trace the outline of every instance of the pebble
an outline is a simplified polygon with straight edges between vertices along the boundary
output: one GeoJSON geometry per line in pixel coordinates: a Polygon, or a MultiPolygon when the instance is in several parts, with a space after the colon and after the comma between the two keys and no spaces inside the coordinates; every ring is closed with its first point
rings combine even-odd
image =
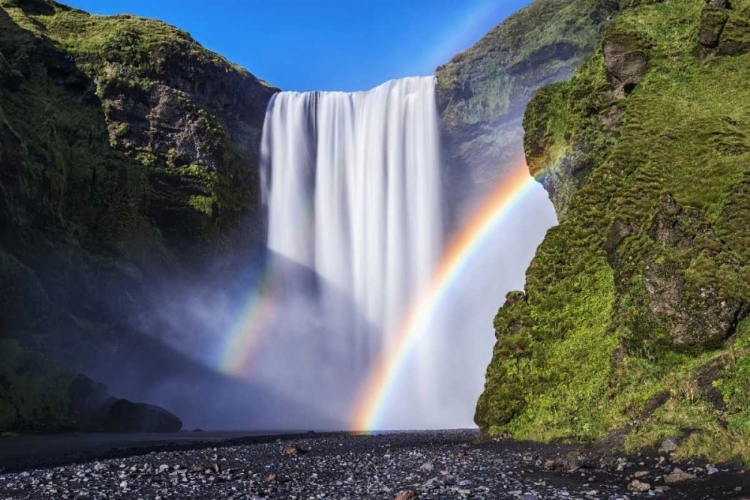
{"type": "MultiPolygon", "coordinates": [[[[606,500],[643,498],[647,495],[670,498],[676,493],[663,484],[653,487],[641,479],[650,476],[659,485],[658,476],[666,473],[698,477],[720,484],[731,471],[708,464],[702,468],[693,463],[681,464],[685,470],[658,463],[659,456],[602,460],[602,465],[570,472],[570,452],[555,447],[502,441],[476,444],[476,430],[387,434],[372,436],[317,436],[259,444],[230,444],[217,448],[158,451],[126,458],[100,458],[95,462],[26,470],[20,473],[0,473],[0,498],[24,499],[159,500],[197,499],[234,500],[281,499],[298,500],[458,500],[462,499],[493,500],[606,500]],[[617,472],[618,465],[635,472],[617,472]],[[545,470],[549,461],[556,464],[552,470],[545,470]],[[298,453],[283,453],[294,448],[298,453]]],[[[696,483],[675,486],[683,498],[694,499],[711,497],[698,496],[696,483]]],[[[747,475],[736,474],[724,489],[728,495],[747,475]]]]}

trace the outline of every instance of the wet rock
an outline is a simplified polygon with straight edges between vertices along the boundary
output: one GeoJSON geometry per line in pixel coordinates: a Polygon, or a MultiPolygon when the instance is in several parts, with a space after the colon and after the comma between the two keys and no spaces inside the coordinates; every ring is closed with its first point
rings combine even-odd
{"type": "Polygon", "coordinates": [[[282,453],[286,455],[298,455],[302,453],[302,451],[297,447],[293,445],[287,445],[282,448],[282,453]]]}
{"type": "Polygon", "coordinates": [[[413,490],[406,490],[399,492],[394,498],[394,500],[416,500],[419,498],[417,492],[413,490]]]}
{"type": "Polygon", "coordinates": [[[182,427],[182,421],[175,415],[157,406],[140,403],[134,403],[124,399],[114,401],[105,413],[102,422],[103,427],[109,432],[179,432],[182,427]]]}
{"type": "Polygon", "coordinates": [[[429,491],[438,489],[441,485],[440,480],[436,477],[434,477],[425,482],[421,487],[424,490],[429,491]]]}
{"type": "Polygon", "coordinates": [[[651,487],[650,484],[636,480],[635,480],[628,484],[628,490],[632,492],[636,492],[640,493],[649,491],[651,487]]]}
{"type": "Polygon", "coordinates": [[[669,484],[673,484],[677,483],[692,480],[697,478],[696,474],[691,473],[687,473],[676,467],[673,472],[664,476],[665,483],[669,484]]]}

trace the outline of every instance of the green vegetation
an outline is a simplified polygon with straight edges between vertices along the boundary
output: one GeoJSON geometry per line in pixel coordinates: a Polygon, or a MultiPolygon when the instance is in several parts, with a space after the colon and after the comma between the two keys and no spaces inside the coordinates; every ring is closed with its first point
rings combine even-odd
{"type": "Polygon", "coordinates": [[[88,409],[86,405],[102,403],[97,397],[103,398],[106,394],[106,388],[82,376],[72,374],[53,365],[41,354],[23,349],[16,340],[0,339],[0,428],[12,432],[36,432],[67,431],[84,428],[88,425],[85,415],[88,409]]]}
{"type": "Polygon", "coordinates": [[[257,159],[265,107],[275,89],[196,43],[187,33],[157,21],[128,16],[96,17],[50,0],[0,0],[0,267],[0,283],[5,292],[0,299],[0,354],[8,356],[8,372],[3,372],[0,430],[62,429],[81,424],[72,415],[65,381],[76,377],[44,360],[44,355],[74,371],[87,371],[82,353],[114,356],[127,332],[122,316],[149,314],[158,277],[202,270],[219,252],[230,266],[229,254],[243,255],[247,246],[262,239],[257,174],[257,159]],[[32,366],[19,375],[14,367],[32,366]]]}
{"type": "MultiPolygon", "coordinates": [[[[666,437],[685,438],[679,454],[717,459],[749,459],[750,435],[747,376],[750,364],[745,354],[750,300],[750,91],[746,84],[750,55],[738,49],[729,57],[699,43],[704,0],[680,0],[638,6],[624,11],[606,27],[600,50],[576,72],[571,81],[544,88],[529,105],[525,120],[527,156],[531,171],[549,190],[562,222],[545,239],[528,271],[526,291],[501,309],[495,321],[498,341],[475,419],[486,433],[508,432],[522,438],[594,440],[626,428],[626,450],[655,446],[666,437]]],[[[733,2],[731,16],[749,16],[750,2],[733,2]]]]}

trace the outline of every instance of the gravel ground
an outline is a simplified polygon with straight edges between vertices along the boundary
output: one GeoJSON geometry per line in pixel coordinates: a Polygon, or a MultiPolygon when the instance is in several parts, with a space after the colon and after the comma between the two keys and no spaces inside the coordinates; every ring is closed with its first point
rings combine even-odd
{"type": "Polygon", "coordinates": [[[264,498],[295,499],[510,499],[523,500],[550,499],[633,499],[650,497],[699,499],[750,498],[750,474],[735,465],[714,465],[672,461],[668,453],[630,457],[598,457],[577,448],[506,441],[476,442],[476,431],[448,431],[387,434],[374,436],[334,435],[314,435],[262,443],[231,442],[215,447],[152,452],[130,457],[107,458],[51,468],[32,468],[23,471],[0,473],[0,499],[251,499],[264,498]]]}

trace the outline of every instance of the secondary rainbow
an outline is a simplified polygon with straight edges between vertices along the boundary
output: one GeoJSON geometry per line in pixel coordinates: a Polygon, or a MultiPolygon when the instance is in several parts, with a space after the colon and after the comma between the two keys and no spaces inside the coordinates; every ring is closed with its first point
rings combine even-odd
{"type": "Polygon", "coordinates": [[[430,322],[441,302],[447,295],[458,278],[485,241],[492,235],[494,230],[512,211],[515,206],[535,185],[535,180],[530,176],[524,164],[515,169],[510,177],[506,178],[464,230],[449,244],[437,272],[427,289],[415,301],[395,340],[376,366],[366,385],[361,399],[356,407],[351,424],[352,429],[358,431],[378,430],[379,418],[386,405],[390,391],[399,379],[400,371],[417,342],[427,330],[430,322]]]}
{"type": "Polygon", "coordinates": [[[424,58],[425,66],[432,69],[437,65],[445,63],[452,57],[477,41],[476,35],[487,31],[485,24],[488,20],[494,20],[494,24],[500,22],[501,7],[503,3],[497,0],[481,0],[474,3],[467,2],[466,9],[461,15],[450,24],[448,32],[439,39],[443,41],[431,50],[424,58]]]}
{"type": "Polygon", "coordinates": [[[267,270],[250,293],[239,319],[230,333],[224,347],[219,364],[219,369],[224,373],[238,377],[249,378],[254,354],[257,352],[258,345],[264,337],[266,329],[272,319],[276,308],[275,301],[276,292],[270,278],[270,274],[267,270]]]}

